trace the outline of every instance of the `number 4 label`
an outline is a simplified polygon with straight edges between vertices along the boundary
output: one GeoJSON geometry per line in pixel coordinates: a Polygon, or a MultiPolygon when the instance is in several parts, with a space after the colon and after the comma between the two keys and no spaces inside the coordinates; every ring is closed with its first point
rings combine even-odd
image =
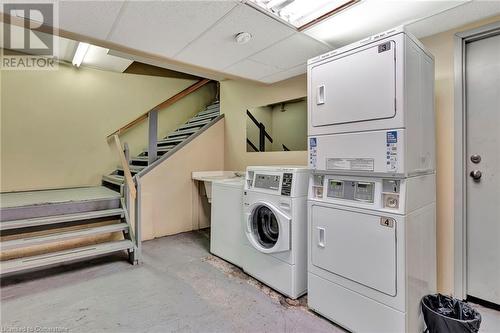
{"type": "Polygon", "coordinates": [[[385,217],[381,217],[380,221],[380,225],[384,226],[385,227],[393,228],[394,226],[395,220],[392,218],[385,217]]]}

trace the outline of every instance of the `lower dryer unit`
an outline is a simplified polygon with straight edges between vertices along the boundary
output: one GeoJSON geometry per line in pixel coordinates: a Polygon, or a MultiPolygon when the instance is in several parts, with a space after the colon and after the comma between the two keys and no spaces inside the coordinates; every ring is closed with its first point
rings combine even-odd
{"type": "Polygon", "coordinates": [[[435,198],[435,174],[403,179],[386,179],[351,176],[312,175],[308,211],[309,250],[308,257],[308,300],[310,308],[353,332],[423,332],[424,324],[420,310],[420,300],[424,295],[436,292],[435,198]]]}
{"type": "Polygon", "coordinates": [[[215,255],[237,266],[241,267],[241,259],[243,247],[244,235],[242,224],[242,202],[244,178],[235,178],[235,179],[215,181],[212,184],[212,196],[210,242],[210,252],[215,255]]]}
{"type": "Polygon", "coordinates": [[[245,272],[258,280],[290,298],[294,299],[307,292],[307,182],[309,173],[306,168],[267,167],[270,169],[255,169],[250,166],[247,170],[247,181],[243,197],[243,221],[245,237],[242,262],[242,267],[245,272]]]}

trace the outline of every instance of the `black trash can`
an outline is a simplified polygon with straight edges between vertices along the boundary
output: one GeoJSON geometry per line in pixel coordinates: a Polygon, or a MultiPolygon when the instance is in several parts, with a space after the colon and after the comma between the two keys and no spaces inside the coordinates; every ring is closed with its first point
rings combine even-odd
{"type": "Polygon", "coordinates": [[[422,298],[421,305],[424,318],[427,329],[426,332],[433,333],[478,333],[481,321],[481,316],[479,312],[466,303],[454,298],[440,294],[436,294],[434,295],[428,295],[422,298]]]}

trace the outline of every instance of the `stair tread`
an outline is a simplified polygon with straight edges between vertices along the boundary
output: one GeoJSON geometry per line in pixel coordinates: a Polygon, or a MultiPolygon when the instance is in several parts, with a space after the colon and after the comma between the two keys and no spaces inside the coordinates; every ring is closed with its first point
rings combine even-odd
{"type": "Polygon", "coordinates": [[[109,183],[120,186],[121,185],[124,183],[124,176],[118,175],[114,175],[114,174],[112,175],[104,175],[102,178],[103,181],[109,183]]]}
{"type": "Polygon", "coordinates": [[[124,212],[122,208],[118,208],[116,209],[111,209],[78,213],[57,215],[52,216],[24,219],[5,221],[0,222],[0,230],[6,230],[29,227],[45,225],[62,223],[67,222],[71,222],[94,219],[98,218],[116,216],[122,216],[124,212]]]}
{"type": "Polygon", "coordinates": [[[117,223],[113,224],[76,230],[62,231],[41,236],[29,237],[0,242],[2,250],[9,250],[22,248],[37,245],[55,242],[84,237],[100,234],[123,231],[128,229],[128,224],[124,223],[117,223]]]}
{"type": "Polygon", "coordinates": [[[217,111],[203,115],[194,117],[189,120],[188,123],[192,123],[193,122],[216,117],[219,115],[219,111],[217,111]]]}
{"type": "Polygon", "coordinates": [[[195,132],[199,131],[199,128],[191,128],[189,129],[183,129],[181,130],[179,129],[171,133],[170,133],[168,137],[171,137],[173,135],[177,135],[192,134],[197,133],[195,132]]]}
{"type": "Polygon", "coordinates": [[[200,112],[197,114],[198,116],[213,112],[216,110],[219,111],[220,109],[218,105],[216,105],[218,106],[208,107],[204,110],[200,112]]]}
{"type": "Polygon", "coordinates": [[[8,192],[0,193],[0,208],[5,209],[21,207],[47,205],[74,202],[78,202],[104,200],[113,200],[119,198],[119,194],[102,186],[93,186],[91,187],[86,187],[66,188],[47,190],[24,191],[16,192],[8,192]]]}
{"type": "Polygon", "coordinates": [[[205,120],[198,121],[196,122],[186,123],[180,127],[179,126],[179,130],[184,129],[196,127],[202,127],[207,124],[210,123],[211,119],[207,119],[205,120]]]}
{"type": "Polygon", "coordinates": [[[120,240],[76,248],[39,255],[3,261],[0,264],[0,274],[3,275],[10,273],[26,270],[54,265],[59,263],[78,260],[106,254],[135,248],[131,240],[120,240]]]}
{"type": "MultiPolygon", "coordinates": [[[[139,172],[145,168],[147,166],[141,165],[130,165],[129,163],[129,167],[130,171],[134,173],[139,172]]],[[[118,165],[117,170],[123,171],[123,167],[118,165]]],[[[115,175],[113,176],[117,176],[119,175],[115,175]]]]}
{"type": "Polygon", "coordinates": [[[188,138],[190,136],[178,136],[180,137],[176,137],[170,138],[168,137],[164,139],[160,140],[158,140],[157,144],[171,143],[176,142],[181,142],[188,138]]]}

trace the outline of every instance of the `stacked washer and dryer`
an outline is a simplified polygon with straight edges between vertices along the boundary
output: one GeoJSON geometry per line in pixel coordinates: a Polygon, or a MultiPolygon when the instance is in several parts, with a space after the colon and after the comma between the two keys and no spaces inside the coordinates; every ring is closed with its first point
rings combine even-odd
{"type": "Polygon", "coordinates": [[[422,44],[402,28],[396,28],[312,59],[308,63],[308,119],[309,165],[313,172],[310,177],[308,203],[308,300],[310,308],[353,332],[422,332],[424,324],[420,314],[420,301],[422,296],[436,292],[435,186],[435,137],[433,95],[434,69],[433,56],[425,50],[422,44]]]}

